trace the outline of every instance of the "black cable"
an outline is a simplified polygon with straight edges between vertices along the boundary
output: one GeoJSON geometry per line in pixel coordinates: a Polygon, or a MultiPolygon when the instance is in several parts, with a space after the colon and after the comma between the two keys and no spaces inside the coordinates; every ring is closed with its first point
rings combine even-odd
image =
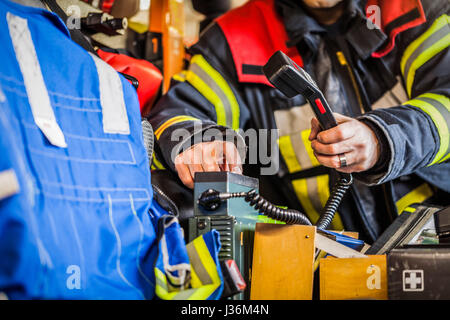
{"type": "Polygon", "coordinates": [[[327,201],[327,202],[319,219],[316,223],[317,228],[326,229],[330,225],[339,206],[347,190],[349,189],[353,182],[353,177],[349,174],[348,175],[342,176],[334,186],[327,201]]]}
{"type": "MultiPolygon", "coordinates": [[[[263,214],[272,219],[290,224],[312,225],[307,216],[299,211],[292,209],[284,209],[276,206],[261,196],[253,189],[248,192],[228,193],[225,192],[221,193],[213,189],[209,189],[201,194],[197,203],[207,210],[216,210],[223,201],[234,198],[244,198],[249,205],[255,208],[259,213],[263,214]]],[[[325,229],[330,225],[339,206],[346,192],[354,181],[350,174],[343,174],[332,190],[329,198],[318,221],[316,222],[315,226],[321,229],[325,229]]]]}

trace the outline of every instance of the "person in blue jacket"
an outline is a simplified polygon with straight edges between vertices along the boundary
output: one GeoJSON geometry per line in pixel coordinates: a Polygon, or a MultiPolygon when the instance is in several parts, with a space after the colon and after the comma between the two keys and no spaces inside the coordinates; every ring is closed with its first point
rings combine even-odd
{"type": "Polygon", "coordinates": [[[223,281],[218,259],[220,244],[218,232],[214,230],[186,244],[176,216],[176,209],[160,205],[161,199],[152,187],[148,147],[152,134],[145,139],[136,89],[129,82],[93,52],[88,52],[72,40],[68,29],[62,20],[38,1],[16,0],[2,0],[0,6],[0,202],[0,295],[9,299],[220,299],[223,289],[223,281]],[[197,268],[195,287],[191,283],[192,276],[197,268]],[[32,5],[24,6],[14,2],[32,5]]]}

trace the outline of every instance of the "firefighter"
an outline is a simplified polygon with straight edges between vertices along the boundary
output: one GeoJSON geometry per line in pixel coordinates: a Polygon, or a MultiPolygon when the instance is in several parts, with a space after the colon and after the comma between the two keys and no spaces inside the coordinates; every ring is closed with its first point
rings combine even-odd
{"type": "Polygon", "coordinates": [[[331,226],[335,230],[351,230],[360,232],[360,237],[370,243],[403,211],[411,211],[413,203],[448,201],[450,189],[449,138],[450,112],[450,80],[449,76],[450,50],[449,2],[426,0],[389,1],[385,0],[251,0],[243,6],[232,10],[220,17],[204,31],[198,42],[190,50],[192,57],[188,69],[173,77],[171,88],[153,109],[149,119],[155,129],[158,150],[152,168],[174,170],[185,185],[192,188],[194,172],[226,170],[259,177],[261,194],[276,204],[288,206],[306,213],[314,223],[330,194],[330,188],[337,180],[336,171],[353,173],[355,182],[341,204],[331,226]],[[287,98],[270,85],[261,68],[276,50],[283,51],[314,78],[334,111],[339,126],[322,132],[308,104],[302,96],[287,98]],[[274,174],[260,174],[266,162],[251,163],[249,152],[254,149],[254,143],[249,144],[247,131],[277,131],[276,139],[265,139],[269,150],[279,150],[279,164],[274,174]],[[210,128],[223,133],[223,139],[194,138],[210,128]],[[247,142],[246,152],[239,153],[242,140],[247,142]],[[180,130],[189,134],[179,139],[180,130]],[[218,145],[225,151],[217,153],[218,145]],[[234,142],[227,138],[235,134],[234,142]]]}

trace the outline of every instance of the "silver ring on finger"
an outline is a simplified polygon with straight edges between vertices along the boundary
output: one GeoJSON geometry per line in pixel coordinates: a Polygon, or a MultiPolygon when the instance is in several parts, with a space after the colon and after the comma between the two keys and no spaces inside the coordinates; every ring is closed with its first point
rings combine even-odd
{"type": "Polygon", "coordinates": [[[340,168],[348,167],[347,166],[347,162],[345,153],[340,154],[338,155],[340,163],[340,168]]]}

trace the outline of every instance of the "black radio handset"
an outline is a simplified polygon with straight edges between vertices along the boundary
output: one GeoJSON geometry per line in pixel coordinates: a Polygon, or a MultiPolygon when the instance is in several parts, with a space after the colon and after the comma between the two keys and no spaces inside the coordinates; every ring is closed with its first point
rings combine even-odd
{"type": "MultiPolygon", "coordinates": [[[[309,74],[305,71],[281,51],[277,51],[269,60],[263,68],[263,72],[271,84],[289,98],[291,98],[300,94],[309,102],[318,121],[323,130],[327,130],[338,125],[327,102],[323,94],[309,74]]],[[[329,225],[345,193],[353,181],[351,174],[340,173],[340,180],[336,183],[326,204],[319,220],[316,225],[323,228],[329,225]]]]}
{"type": "MultiPolygon", "coordinates": [[[[288,97],[293,97],[299,94],[303,95],[311,105],[316,116],[324,131],[338,125],[327,102],[317,85],[307,72],[297,65],[281,51],[277,51],[269,60],[267,64],[262,68],[265,75],[271,83],[288,97]]],[[[211,189],[204,192],[198,200],[199,205],[203,206],[206,210],[215,210],[224,201],[234,198],[243,198],[253,207],[261,213],[273,219],[285,222],[289,224],[299,224],[312,225],[307,216],[297,210],[281,208],[272,204],[253,190],[248,192],[228,193],[221,193],[215,190],[211,189]]],[[[353,181],[351,174],[344,174],[340,173],[340,178],[334,186],[319,218],[315,224],[316,228],[325,229],[330,225],[339,206],[346,192],[350,187],[353,181]]]]}
{"type": "Polygon", "coordinates": [[[263,68],[263,72],[271,84],[289,98],[292,98],[300,94],[308,100],[321,126],[324,131],[338,125],[327,102],[323,94],[315,82],[306,71],[305,71],[281,51],[277,51],[269,60],[263,68]]]}

